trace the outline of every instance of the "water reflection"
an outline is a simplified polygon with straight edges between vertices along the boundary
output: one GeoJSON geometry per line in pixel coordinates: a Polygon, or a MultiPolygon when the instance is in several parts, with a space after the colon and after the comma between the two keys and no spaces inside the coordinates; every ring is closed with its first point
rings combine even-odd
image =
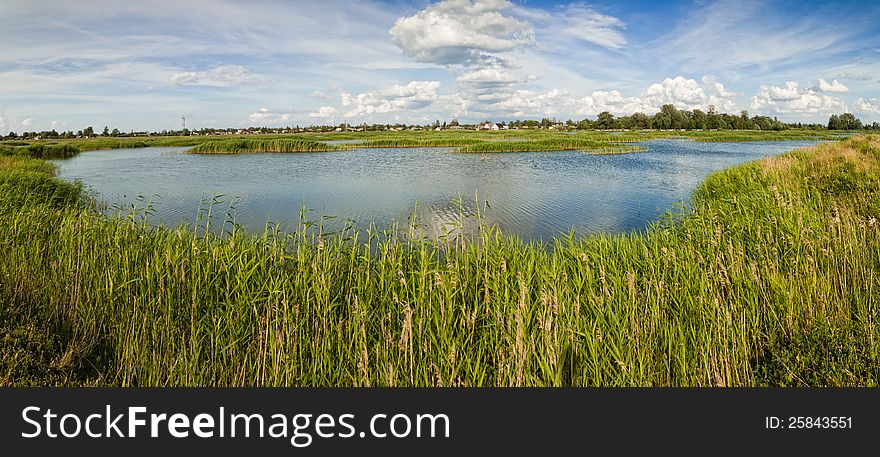
{"type": "Polygon", "coordinates": [[[297,224],[301,208],[311,208],[310,217],[337,216],[324,221],[326,230],[339,230],[347,220],[355,220],[360,229],[372,224],[383,230],[396,222],[405,224],[414,215],[427,236],[435,236],[456,229],[466,233],[477,229],[476,214],[485,222],[528,239],[545,240],[564,232],[617,232],[642,229],[679,201],[683,201],[708,173],[725,167],[777,154],[814,142],[730,143],[701,143],[679,140],[658,140],[643,143],[650,151],[638,154],[599,156],[572,151],[541,153],[460,154],[444,148],[400,149],[364,149],[327,153],[224,155],[188,155],[180,148],[158,148],[88,152],[71,159],[59,161],[61,178],[82,180],[111,205],[129,205],[141,195],[153,201],[154,221],[170,225],[185,222],[195,223],[200,200],[221,194],[225,203],[235,196],[234,212],[238,223],[251,230],[262,230],[268,221],[297,224]]]}

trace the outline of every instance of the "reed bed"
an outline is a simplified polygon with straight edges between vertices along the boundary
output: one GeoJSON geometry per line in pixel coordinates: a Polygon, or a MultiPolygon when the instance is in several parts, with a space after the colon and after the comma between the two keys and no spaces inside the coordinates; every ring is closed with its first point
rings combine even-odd
{"type": "Polygon", "coordinates": [[[760,131],[736,130],[738,131],[709,131],[705,132],[697,131],[687,131],[678,133],[681,137],[693,139],[700,142],[747,142],[770,141],[810,141],[837,140],[841,139],[841,135],[837,132],[809,130],[760,131]]]}
{"type": "Polygon", "coordinates": [[[458,152],[469,153],[491,153],[514,152],[541,152],[575,150],[598,154],[618,154],[642,152],[648,149],[642,147],[625,145],[620,145],[613,143],[572,138],[555,138],[539,141],[486,141],[459,148],[458,152]]]}
{"type": "Polygon", "coordinates": [[[72,157],[79,153],[81,149],[65,144],[29,144],[17,146],[0,145],[0,156],[19,156],[39,158],[67,158],[72,157]]]}
{"type": "Polygon", "coordinates": [[[304,138],[264,139],[236,138],[212,141],[199,144],[188,151],[194,154],[225,154],[258,153],[321,152],[340,150],[340,147],[304,138]]]}
{"type": "Polygon", "coordinates": [[[0,384],[74,384],[136,386],[761,386],[877,385],[880,378],[878,359],[878,273],[880,264],[880,138],[863,136],[818,146],[715,173],[694,192],[688,211],[673,212],[644,233],[561,237],[550,246],[527,242],[486,227],[478,240],[454,237],[428,242],[413,235],[416,229],[377,233],[352,231],[326,236],[307,221],[291,232],[246,233],[227,220],[220,233],[207,225],[151,228],[139,215],[100,217],[77,185],[55,180],[31,161],[0,168],[0,302],[5,346],[0,352],[0,384]]]}

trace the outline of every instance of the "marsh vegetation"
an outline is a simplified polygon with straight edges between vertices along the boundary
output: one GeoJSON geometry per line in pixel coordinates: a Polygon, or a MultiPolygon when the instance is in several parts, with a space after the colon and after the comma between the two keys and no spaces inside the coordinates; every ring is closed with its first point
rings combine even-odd
{"type": "Polygon", "coordinates": [[[477,241],[454,237],[426,242],[405,228],[378,233],[353,230],[327,236],[305,224],[293,231],[250,233],[230,223],[222,236],[193,227],[154,228],[136,217],[106,218],[96,213],[80,186],[53,178],[43,160],[5,157],[0,165],[0,265],[3,343],[0,383],[17,385],[62,383],[154,386],[177,385],[401,386],[627,386],[875,385],[879,383],[877,305],[880,257],[880,137],[858,136],[713,173],[693,194],[688,211],[672,213],[643,233],[562,237],[550,248],[484,227],[477,241]]]}

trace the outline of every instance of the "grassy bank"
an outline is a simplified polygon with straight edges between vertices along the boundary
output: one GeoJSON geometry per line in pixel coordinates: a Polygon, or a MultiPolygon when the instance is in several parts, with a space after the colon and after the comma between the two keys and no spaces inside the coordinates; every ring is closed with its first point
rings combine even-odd
{"type": "Polygon", "coordinates": [[[670,217],[644,233],[562,238],[550,249],[486,230],[480,244],[458,240],[423,242],[400,233],[377,236],[353,232],[322,238],[310,230],[252,235],[233,229],[222,239],[186,228],[154,229],[134,219],[100,217],[84,202],[79,187],[50,178],[42,161],[17,157],[0,163],[0,303],[3,307],[0,384],[224,385],[379,386],[399,385],[608,386],[636,385],[711,386],[796,385],[877,385],[880,378],[877,301],[880,296],[880,136],[862,136],[798,151],[713,174],[694,192],[689,213],[670,217]]]}

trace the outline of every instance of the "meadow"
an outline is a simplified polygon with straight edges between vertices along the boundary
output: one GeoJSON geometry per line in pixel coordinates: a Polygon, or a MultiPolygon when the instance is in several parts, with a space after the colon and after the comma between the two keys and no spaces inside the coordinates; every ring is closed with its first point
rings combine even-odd
{"type": "MultiPolygon", "coordinates": [[[[713,173],[693,194],[687,208],[675,209],[645,232],[561,237],[550,246],[521,240],[485,226],[477,239],[449,237],[432,242],[415,236],[415,226],[377,233],[349,230],[325,236],[308,221],[288,232],[247,233],[228,220],[219,233],[204,226],[153,227],[136,213],[106,219],[80,185],[55,179],[43,153],[4,150],[0,166],[0,385],[240,386],[876,386],[880,377],[877,300],[880,295],[880,136],[861,135],[713,173]]],[[[758,135],[703,132],[716,141],[753,141],[758,135]]],[[[308,137],[318,141],[348,139],[343,134],[308,137]]],[[[573,141],[596,141],[590,133],[575,133],[573,141]]],[[[495,136],[517,143],[522,131],[495,136]]],[[[630,137],[667,134],[619,134],[622,147],[630,137]]],[[[535,134],[531,141],[551,141],[535,134]]]]}

